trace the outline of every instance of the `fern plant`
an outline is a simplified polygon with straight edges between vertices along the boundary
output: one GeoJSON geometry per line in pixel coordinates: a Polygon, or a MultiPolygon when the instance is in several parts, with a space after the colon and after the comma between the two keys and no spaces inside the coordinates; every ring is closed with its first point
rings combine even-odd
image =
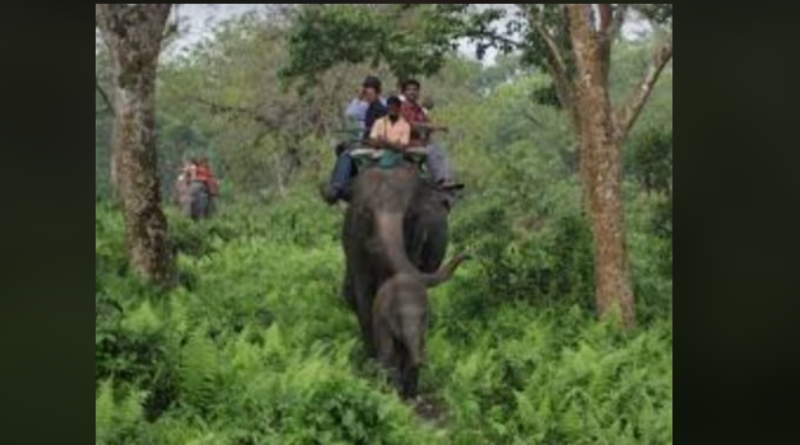
{"type": "Polygon", "coordinates": [[[143,403],[147,393],[133,388],[121,398],[115,396],[113,380],[105,380],[100,385],[96,401],[96,445],[112,445],[128,443],[135,438],[140,428],[144,426],[143,403]]]}

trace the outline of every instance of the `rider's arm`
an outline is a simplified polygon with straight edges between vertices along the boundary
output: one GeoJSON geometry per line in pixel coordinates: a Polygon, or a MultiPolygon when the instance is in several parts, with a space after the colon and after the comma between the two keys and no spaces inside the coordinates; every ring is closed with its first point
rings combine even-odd
{"type": "Polygon", "coordinates": [[[346,109],[345,114],[346,117],[358,121],[363,122],[365,119],[365,117],[367,106],[362,100],[358,98],[354,98],[350,103],[346,109]]]}
{"type": "Polygon", "coordinates": [[[419,122],[411,124],[413,129],[419,131],[419,130],[426,131],[441,131],[445,132],[449,130],[446,126],[438,125],[433,124],[429,122],[419,122]]]}
{"type": "Polygon", "coordinates": [[[383,128],[384,122],[380,119],[375,121],[371,129],[368,144],[374,148],[381,148],[383,141],[382,134],[383,136],[383,128]]]}
{"type": "Polygon", "coordinates": [[[447,128],[443,126],[439,126],[432,123],[428,120],[427,113],[425,113],[423,108],[423,118],[420,118],[416,112],[416,108],[410,103],[404,103],[401,107],[401,114],[404,118],[411,126],[412,130],[423,133],[433,131],[447,131],[447,128]]]}

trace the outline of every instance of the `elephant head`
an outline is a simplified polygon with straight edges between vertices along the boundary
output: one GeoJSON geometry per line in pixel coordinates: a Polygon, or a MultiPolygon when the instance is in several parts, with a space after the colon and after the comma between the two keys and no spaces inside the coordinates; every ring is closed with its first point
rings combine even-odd
{"type": "MultiPolygon", "coordinates": [[[[377,350],[377,359],[387,369],[404,399],[417,396],[418,374],[425,361],[425,340],[428,327],[429,311],[427,288],[434,283],[423,283],[415,276],[405,273],[397,273],[380,286],[372,308],[373,324],[373,333],[377,350]]],[[[450,278],[461,262],[467,259],[467,255],[458,255],[439,271],[435,279],[441,282],[450,278]]]]}

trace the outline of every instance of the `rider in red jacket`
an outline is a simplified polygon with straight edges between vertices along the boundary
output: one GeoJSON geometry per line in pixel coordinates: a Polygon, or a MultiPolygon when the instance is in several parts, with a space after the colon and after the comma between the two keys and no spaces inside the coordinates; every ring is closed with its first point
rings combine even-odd
{"type": "Polygon", "coordinates": [[[196,164],[196,168],[194,172],[194,180],[201,181],[206,184],[210,195],[215,196],[218,194],[218,184],[211,171],[209,163],[207,158],[203,157],[196,164]]]}

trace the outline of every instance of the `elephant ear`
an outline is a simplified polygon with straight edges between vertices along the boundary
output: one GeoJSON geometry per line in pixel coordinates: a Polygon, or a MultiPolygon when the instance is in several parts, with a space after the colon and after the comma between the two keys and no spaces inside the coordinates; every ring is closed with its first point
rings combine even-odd
{"type": "Polygon", "coordinates": [[[438,190],[436,191],[443,205],[447,210],[449,212],[457,201],[461,199],[462,195],[462,190],[454,190],[438,190]]]}

